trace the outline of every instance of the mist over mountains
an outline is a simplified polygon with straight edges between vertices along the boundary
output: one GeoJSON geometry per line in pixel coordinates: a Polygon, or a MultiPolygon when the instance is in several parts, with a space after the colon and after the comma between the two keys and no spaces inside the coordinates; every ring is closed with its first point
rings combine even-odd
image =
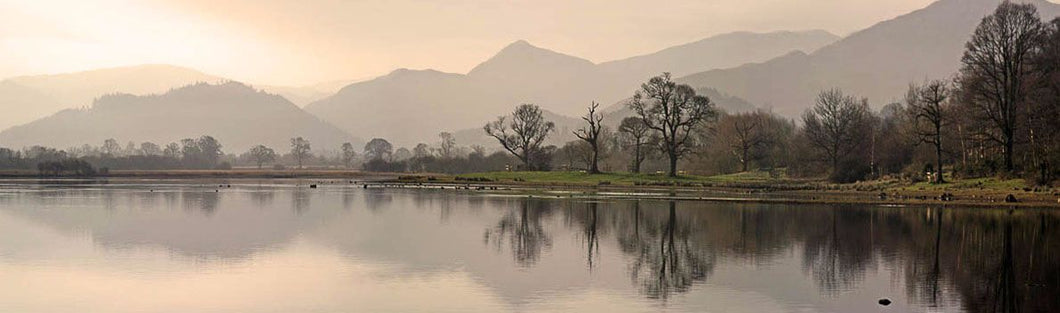
{"type": "MultiPolygon", "coordinates": [[[[67,74],[17,77],[0,81],[0,108],[7,108],[0,118],[0,145],[14,147],[44,143],[58,147],[100,142],[106,135],[121,140],[160,140],[205,134],[233,138],[225,145],[232,148],[269,141],[276,148],[287,147],[286,139],[304,133],[319,134],[318,146],[351,138],[386,138],[398,146],[412,146],[419,142],[435,142],[440,131],[455,132],[461,144],[492,143],[481,132],[481,126],[523,103],[535,103],[551,113],[559,127],[550,142],[561,145],[580,124],[579,117],[592,100],[605,107],[605,124],[614,125],[630,113],[621,104],[647,79],[666,70],[710,97],[721,108],[733,113],[763,107],[790,118],[798,118],[820,90],[835,87],[868,98],[875,108],[900,98],[910,82],[951,76],[956,72],[964,45],[979,21],[996,7],[1000,0],[941,0],[924,8],[874,25],[841,39],[825,31],[755,33],[741,32],[720,35],[638,56],[599,63],[542,48],[519,39],[464,74],[425,70],[400,69],[370,80],[295,87],[235,84],[182,86],[201,82],[216,83],[229,80],[178,66],[148,65],[67,74]],[[257,132],[275,134],[268,140],[256,134],[228,135],[252,117],[289,124],[257,132]],[[220,105],[220,110],[236,115],[226,120],[211,117],[196,125],[205,116],[218,115],[202,104],[220,105]],[[146,116],[172,116],[184,119],[182,123],[144,123],[146,116]],[[213,98],[242,94],[234,104],[213,98]],[[123,109],[141,119],[119,117],[123,109]],[[114,93],[131,94],[101,98],[92,105],[95,98],[114,93]],[[255,92],[254,87],[287,99],[255,92]],[[37,122],[7,129],[40,118],[37,122]]],[[[1035,4],[1044,20],[1060,15],[1060,5],[1042,0],[1027,0],[1035,4]]],[[[245,132],[254,132],[260,125],[252,125],[245,132]]]]}
{"type": "Polygon", "coordinates": [[[578,116],[592,100],[608,106],[631,96],[641,82],[664,71],[696,71],[761,61],[799,49],[812,50],[836,40],[835,36],[823,31],[808,32],[740,33],[721,35],[646,55],[599,64],[587,60],[541,48],[521,40],[504,47],[497,54],[475,67],[465,75],[426,70],[400,69],[380,78],[347,86],[334,95],[306,106],[306,110],[350,132],[366,138],[383,137],[403,145],[409,145],[425,138],[433,138],[440,131],[449,131],[477,127],[523,103],[533,103],[561,115],[578,116]],[[756,53],[743,53],[752,50],[756,53]]]}
{"type": "Polygon", "coordinates": [[[309,139],[319,149],[335,149],[344,142],[362,143],[347,133],[305,112],[283,97],[259,91],[240,83],[228,82],[219,84],[200,83],[172,90],[160,95],[139,96],[127,94],[112,94],[101,97],[88,108],[64,110],[45,118],[0,132],[0,144],[17,147],[39,145],[63,148],[89,143],[97,145],[109,138],[138,142],[150,141],[162,145],[185,138],[197,138],[203,135],[210,135],[222,142],[225,153],[240,153],[257,144],[264,144],[284,151],[289,145],[289,138],[299,136],[309,139]]]}
{"type": "MultiPolygon", "coordinates": [[[[941,0],[919,10],[874,25],[811,53],[796,52],[762,63],[745,65],[733,68],[712,70],[683,77],[679,81],[698,87],[709,86],[741,98],[785,116],[796,117],[813,104],[814,98],[819,90],[837,87],[847,92],[869,98],[871,105],[877,108],[902,99],[910,82],[918,82],[928,79],[949,79],[958,71],[965,44],[982,18],[994,11],[1000,0],[941,0]]],[[[1044,21],[1060,15],[1060,5],[1042,0],[1014,1],[1033,3],[1044,21]]]]}

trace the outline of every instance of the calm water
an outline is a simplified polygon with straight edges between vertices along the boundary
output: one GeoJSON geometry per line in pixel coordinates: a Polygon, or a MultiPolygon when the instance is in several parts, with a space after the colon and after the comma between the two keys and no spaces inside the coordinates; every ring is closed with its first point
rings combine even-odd
{"type": "Polygon", "coordinates": [[[781,205],[604,199],[523,197],[450,190],[362,189],[346,185],[326,185],[314,190],[290,181],[233,181],[231,189],[196,181],[159,181],[130,184],[3,184],[0,188],[0,312],[768,312],[1043,312],[1060,310],[1060,214],[1052,211],[874,207],[781,205]],[[895,302],[886,308],[876,303],[881,297],[895,302]]]}

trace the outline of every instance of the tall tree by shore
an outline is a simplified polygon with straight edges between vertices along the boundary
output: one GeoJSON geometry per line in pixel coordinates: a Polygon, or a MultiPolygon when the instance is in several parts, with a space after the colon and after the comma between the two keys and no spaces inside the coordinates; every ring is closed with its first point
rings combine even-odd
{"type": "Polygon", "coordinates": [[[540,153],[539,149],[544,140],[555,127],[553,122],[545,120],[539,107],[533,104],[522,104],[512,113],[510,121],[507,116],[500,116],[496,121],[486,124],[483,128],[486,134],[496,139],[504,149],[521,160],[525,169],[533,170],[533,156],[540,153]]]}
{"type": "Polygon", "coordinates": [[[696,129],[713,120],[717,115],[714,105],[707,96],[697,95],[695,90],[689,85],[676,83],[671,78],[670,72],[654,77],[642,85],[628,105],[648,128],[655,130],[660,136],[662,149],[669,158],[669,164],[668,177],[677,177],[677,161],[690,151],[695,142],[693,135],[696,129]]]}

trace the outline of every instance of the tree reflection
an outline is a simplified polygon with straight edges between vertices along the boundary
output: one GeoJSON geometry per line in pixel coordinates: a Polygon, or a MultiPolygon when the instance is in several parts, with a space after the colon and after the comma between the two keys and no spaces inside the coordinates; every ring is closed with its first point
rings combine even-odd
{"type": "Polygon", "coordinates": [[[686,223],[679,223],[676,213],[676,202],[670,201],[668,215],[662,223],[651,225],[656,227],[649,227],[642,238],[638,234],[631,236],[641,238],[636,240],[628,241],[634,258],[630,266],[630,274],[632,279],[639,287],[644,294],[651,298],[668,298],[671,294],[686,291],[695,283],[704,280],[714,268],[714,255],[704,253],[695,247],[689,239],[689,233],[695,231],[686,223]]]}
{"type": "Polygon", "coordinates": [[[542,219],[550,215],[552,211],[551,206],[545,202],[528,198],[520,202],[520,208],[505,214],[495,227],[486,230],[484,236],[486,244],[493,243],[499,250],[505,242],[507,243],[517,264],[524,267],[530,267],[538,261],[543,250],[551,248],[552,240],[550,236],[545,230],[542,224],[542,219]]]}

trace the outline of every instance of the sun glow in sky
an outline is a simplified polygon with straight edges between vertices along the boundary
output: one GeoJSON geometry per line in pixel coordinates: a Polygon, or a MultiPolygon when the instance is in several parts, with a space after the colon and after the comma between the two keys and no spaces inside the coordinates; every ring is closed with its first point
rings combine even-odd
{"type": "Polygon", "coordinates": [[[525,38],[535,45],[599,62],[632,56],[726,32],[823,29],[842,35],[927,5],[931,0],[765,0],[663,1],[596,0],[578,1],[554,0],[475,1],[369,0],[356,1],[192,0],[0,0],[0,77],[67,72],[117,66],[164,63],[194,68],[211,74],[258,83],[296,85],[385,74],[395,68],[430,68],[462,74],[512,41],[525,38]]]}

